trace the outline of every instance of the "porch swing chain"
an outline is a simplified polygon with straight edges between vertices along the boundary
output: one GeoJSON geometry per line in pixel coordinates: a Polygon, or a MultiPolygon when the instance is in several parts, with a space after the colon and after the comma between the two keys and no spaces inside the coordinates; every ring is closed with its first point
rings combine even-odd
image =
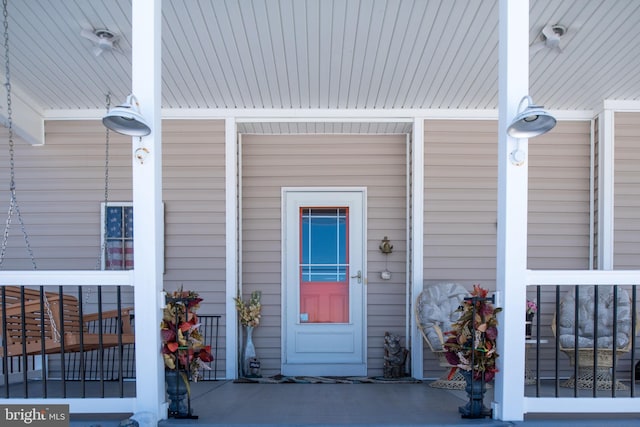
{"type": "MultiPolygon", "coordinates": [[[[96,270],[101,270],[103,259],[107,262],[109,258],[107,250],[107,241],[108,223],[106,219],[108,210],[109,192],[109,160],[110,138],[110,129],[105,126],[105,162],[104,169],[105,173],[104,178],[104,212],[105,218],[103,219],[102,240],[98,257],[96,263],[96,270]]],[[[110,92],[107,92],[106,97],[106,111],[109,112],[111,105],[111,99],[110,92]]],[[[89,303],[91,292],[90,287],[85,294],[85,300],[84,298],[85,305],[89,303]]]]}
{"type": "MultiPolygon", "coordinates": [[[[33,270],[37,270],[37,267],[34,254],[30,244],[29,239],[24,222],[22,218],[16,194],[15,175],[15,155],[13,135],[12,110],[9,56],[8,6],[7,5],[8,0],[3,0],[4,50],[5,48],[5,75],[6,79],[5,84],[6,89],[7,111],[8,144],[9,148],[10,172],[9,192],[10,190],[10,202],[0,252],[0,269],[5,258],[7,248],[12,216],[15,211],[20,224],[26,247],[28,253],[32,264],[33,270]]],[[[60,337],[46,293],[42,292],[43,300],[49,321],[52,329],[54,342],[60,342],[60,337]]]]}

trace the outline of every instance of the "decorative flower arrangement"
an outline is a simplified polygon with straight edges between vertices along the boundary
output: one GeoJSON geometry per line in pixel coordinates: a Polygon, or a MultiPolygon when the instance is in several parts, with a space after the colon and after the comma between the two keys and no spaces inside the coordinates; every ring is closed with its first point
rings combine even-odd
{"type": "Polygon", "coordinates": [[[234,299],[239,316],[240,321],[243,326],[255,327],[259,325],[261,316],[261,292],[255,290],[251,295],[249,302],[245,303],[239,296],[234,299]]]}
{"type": "Polygon", "coordinates": [[[537,312],[538,308],[535,300],[527,300],[526,305],[526,312],[527,316],[532,316],[537,312]]]}
{"type": "Polygon", "coordinates": [[[204,338],[199,330],[200,326],[196,313],[202,300],[197,293],[180,289],[171,294],[167,293],[166,302],[160,327],[161,331],[162,347],[161,351],[164,361],[166,370],[178,370],[182,368],[188,370],[188,377],[183,376],[186,382],[190,379],[196,382],[201,378],[200,369],[211,369],[206,363],[213,361],[210,345],[204,345],[204,338]]]}
{"type": "Polygon", "coordinates": [[[465,300],[457,311],[462,313],[459,320],[453,324],[453,330],[446,332],[448,338],[444,344],[446,351],[445,355],[447,360],[452,367],[449,377],[452,378],[458,368],[467,371],[473,371],[473,378],[479,380],[483,378],[487,382],[493,379],[497,371],[496,360],[499,356],[496,350],[496,341],[498,334],[496,315],[503,309],[493,307],[492,303],[487,299],[488,290],[484,289],[478,285],[474,285],[470,298],[465,300]]]}

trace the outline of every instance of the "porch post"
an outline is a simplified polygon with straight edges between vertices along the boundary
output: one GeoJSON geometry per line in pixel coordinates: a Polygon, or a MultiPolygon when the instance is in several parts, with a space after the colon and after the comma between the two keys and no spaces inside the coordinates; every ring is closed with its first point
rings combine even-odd
{"type": "Polygon", "coordinates": [[[498,205],[497,260],[497,305],[505,309],[499,316],[498,357],[498,373],[495,386],[494,418],[502,420],[523,420],[524,408],[524,377],[525,343],[524,316],[526,297],[528,161],[527,155],[528,140],[511,138],[506,131],[510,121],[517,115],[518,103],[528,93],[529,65],[529,1],[499,0],[499,74],[498,205]],[[510,153],[515,150],[518,143],[525,154],[525,162],[519,166],[510,161],[510,153]]]}
{"type": "Polygon", "coordinates": [[[226,317],[226,379],[236,379],[238,375],[238,328],[237,313],[233,299],[238,293],[238,272],[240,268],[238,253],[239,228],[238,213],[238,149],[237,126],[235,118],[226,118],[225,123],[225,182],[226,224],[226,305],[225,309],[226,317]]]}
{"type": "Polygon", "coordinates": [[[167,418],[167,407],[165,401],[164,367],[160,352],[161,347],[159,326],[161,319],[161,307],[164,303],[161,293],[163,286],[163,264],[164,254],[162,202],[161,91],[161,0],[134,0],[132,4],[132,91],[139,101],[141,112],[149,123],[151,130],[150,135],[140,138],[132,138],[134,233],[134,298],[136,314],[135,339],[136,345],[136,418],[149,420],[151,426],[156,424],[149,418],[162,419],[167,418]],[[143,163],[136,159],[134,153],[138,148],[145,148],[148,153],[143,163]]]}
{"type": "Polygon", "coordinates": [[[416,297],[423,289],[424,215],[424,118],[418,117],[414,119],[412,133],[411,184],[411,246],[410,251],[411,279],[411,302],[410,306],[411,332],[411,373],[414,378],[423,378],[423,345],[422,338],[417,326],[416,319],[414,315],[416,297]]]}
{"type": "Polygon", "coordinates": [[[598,167],[598,237],[597,247],[598,249],[597,258],[598,264],[596,269],[603,270],[612,270],[614,265],[613,261],[614,251],[614,155],[614,111],[609,108],[605,105],[603,112],[599,115],[598,126],[598,158],[599,162],[598,167]]]}

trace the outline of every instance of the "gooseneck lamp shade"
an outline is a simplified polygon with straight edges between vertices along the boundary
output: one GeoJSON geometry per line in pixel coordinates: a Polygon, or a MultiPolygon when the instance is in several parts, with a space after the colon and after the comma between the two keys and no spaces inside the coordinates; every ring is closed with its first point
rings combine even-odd
{"type": "Polygon", "coordinates": [[[134,137],[142,137],[150,134],[151,130],[144,117],[140,114],[137,100],[134,95],[129,95],[124,104],[115,107],[109,110],[107,114],[102,120],[104,125],[109,129],[122,134],[134,137]]]}
{"type": "Polygon", "coordinates": [[[542,106],[534,105],[531,96],[524,96],[519,105],[518,111],[520,111],[524,101],[526,100],[528,104],[525,110],[520,112],[513,120],[506,132],[514,138],[530,138],[544,134],[554,128],[556,124],[556,118],[544,110],[542,106]]]}

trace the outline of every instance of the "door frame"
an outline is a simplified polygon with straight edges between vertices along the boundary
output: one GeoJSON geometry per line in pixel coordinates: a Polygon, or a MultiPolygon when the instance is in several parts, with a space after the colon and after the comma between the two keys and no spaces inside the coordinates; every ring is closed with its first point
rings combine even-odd
{"type": "MultiPolygon", "coordinates": [[[[367,311],[367,229],[367,187],[281,187],[281,194],[281,370],[283,369],[287,359],[287,319],[288,314],[287,297],[288,288],[286,277],[287,272],[286,245],[286,213],[287,206],[286,193],[339,193],[356,192],[362,194],[362,216],[360,220],[362,224],[362,270],[363,274],[361,291],[358,295],[362,300],[361,326],[363,365],[364,372],[357,373],[357,375],[367,375],[368,368],[367,311]]],[[[300,364],[301,367],[309,368],[309,375],[313,375],[313,369],[319,366],[315,364],[300,364]]],[[[345,364],[344,373],[338,373],[335,375],[352,375],[351,365],[345,364]]],[[[288,365],[290,371],[292,365],[288,365]]]]}

